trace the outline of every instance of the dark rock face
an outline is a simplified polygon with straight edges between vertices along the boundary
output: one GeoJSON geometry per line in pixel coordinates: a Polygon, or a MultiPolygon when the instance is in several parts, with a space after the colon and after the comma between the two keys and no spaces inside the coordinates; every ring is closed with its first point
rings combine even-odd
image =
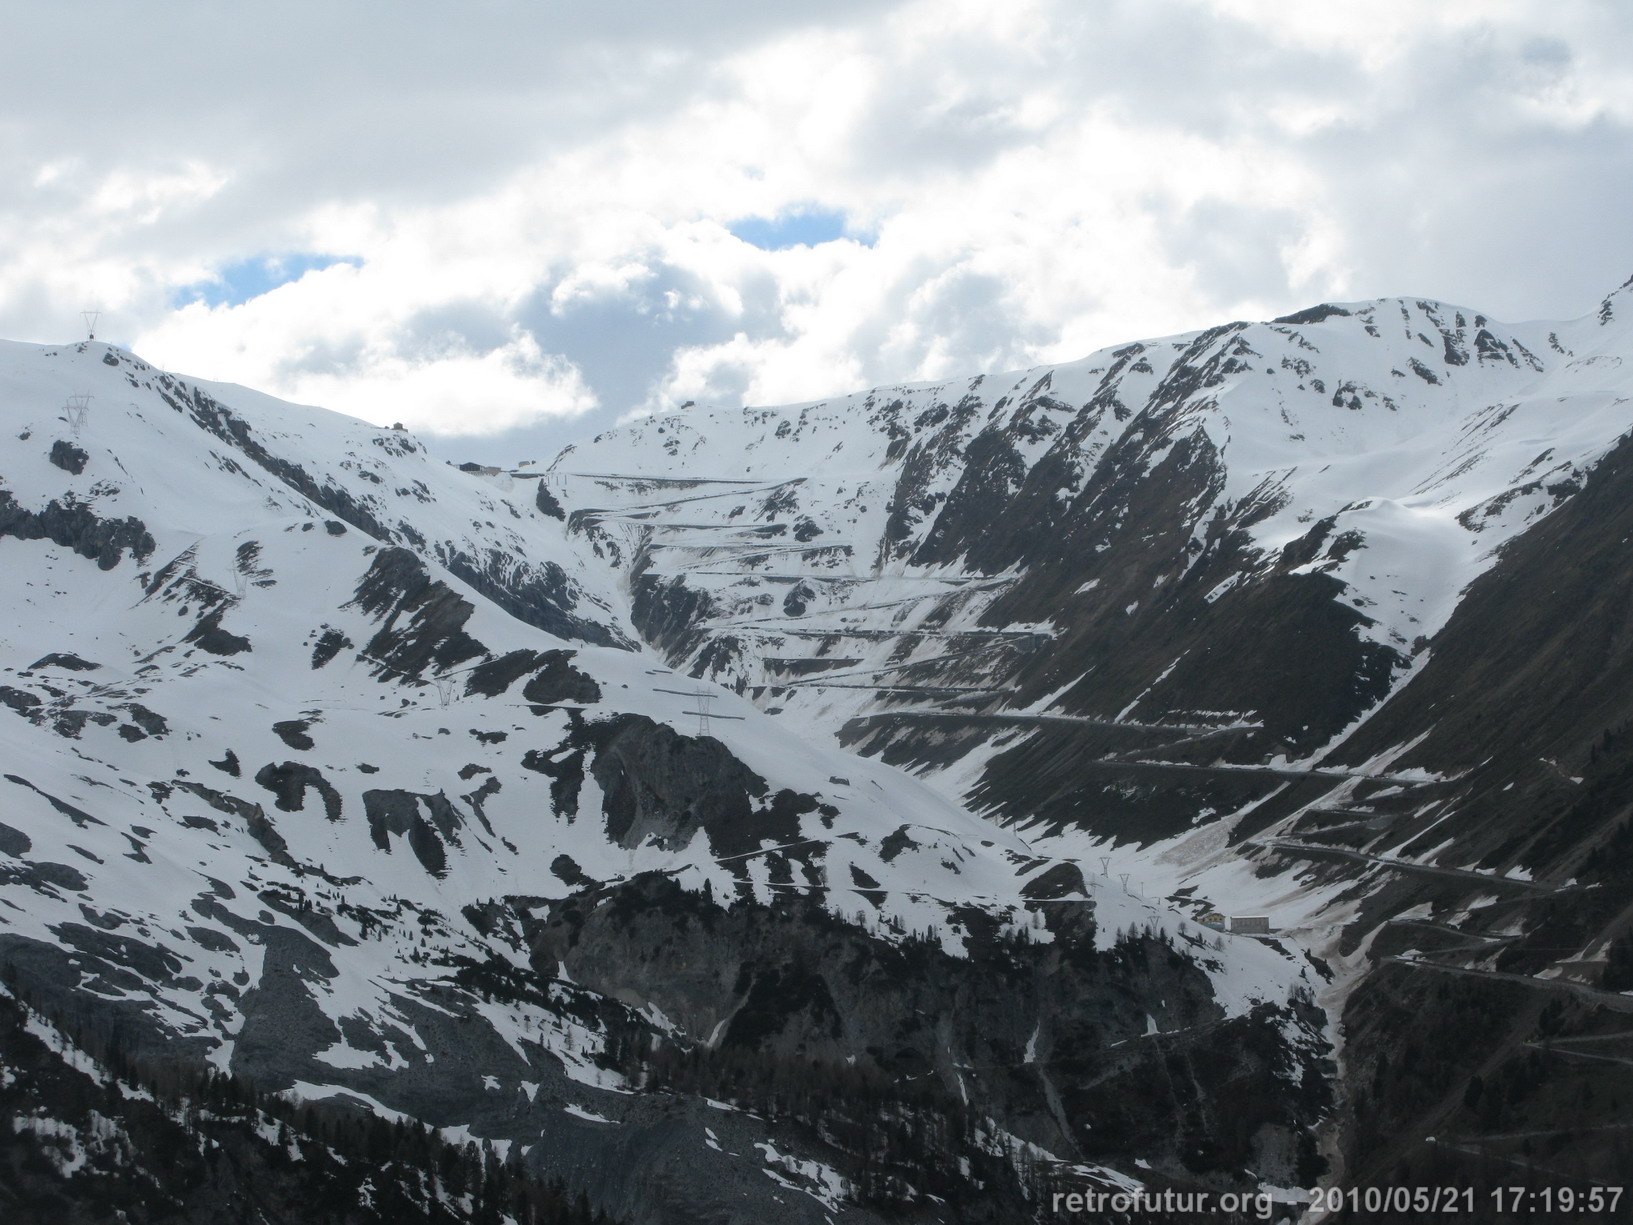
{"type": "Polygon", "coordinates": [[[1091,482],[1064,516],[1068,524],[1043,539],[1007,540],[1001,521],[990,524],[985,536],[992,561],[1017,553],[1027,556],[1028,574],[996,600],[982,620],[994,626],[1053,619],[1062,629],[1048,653],[1040,653],[1020,670],[1017,706],[1090,673],[1095,679],[1069,692],[1061,707],[1068,713],[1109,718],[1135,704],[1126,719],[1173,710],[1252,710],[1265,726],[1258,743],[1310,748],[1333,736],[1383,693],[1403,657],[1356,635],[1363,615],[1336,600],[1342,586],[1326,575],[1289,575],[1280,568],[1208,599],[1227,578],[1256,569],[1245,534],[1256,514],[1209,522],[1199,556],[1190,551],[1194,521],[1186,508],[1212,496],[1219,463],[1206,440],[1181,439],[1150,473],[1108,454],[1104,481],[1091,482]]]}
{"type": "Polygon", "coordinates": [[[535,505],[540,512],[558,520],[566,521],[566,513],[558,499],[554,496],[541,479],[538,483],[535,496],[535,505]]]}
{"type": "Polygon", "coordinates": [[[315,747],[315,742],[308,733],[311,724],[310,720],[287,720],[273,724],[272,730],[291,748],[301,751],[307,751],[315,747]]]}
{"type": "Polygon", "coordinates": [[[571,663],[575,652],[564,650],[536,651],[523,649],[514,651],[471,669],[466,676],[465,689],[466,694],[493,697],[506,692],[518,679],[531,675],[521,694],[526,701],[543,705],[567,703],[593,705],[601,700],[601,690],[592,678],[571,663]]]}
{"type": "Polygon", "coordinates": [[[9,686],[0,686],[0,702],[21,715],[41,706],[41,700],[39,696],[29,691],[9,686]]]}
{"type": "Polygon", "coordinates": [[[378,551],[357,589],[355,604],[368,614],[384,623],[364,647],[365,654],[397,671],[410,675],[451,668],[486,653],[484,646],[465,632],[463,628],[475,609],[444,583],[432,579],[420,557],[405,548],[391,548],[378,551]]]}
{"type": "MultiPolygon", "coordinates": [[[[926,942],[880,943],[801,899],[770,908],[738,902],[724,908],[661,877],[646,876],[554,903],[531,934],[538,966],[566,965],[574,980],[614,997],[652,1001],[699,1045],[669,1061],[655,1060],[654,1076],[686,1075],[689,1088],[706,1093],[729,1078],[738,1085],[791,1067],[866,1069],[888,1085],[942,1077],[955,1066],[966,1091],[1018,1136],[1081,1160],[1113,1160],[1137,1152],[1161,1167],[1200,1176],[1268,1159],[1308,1180],[1321,1168],[1312,1137],[1302,1129],[1326,1107],[1326,1090],[1318,1077],[1289,1086],[1279,1028],[1291,1018],[1268,1005],[1247,1016],[1224,1021],[1189,951],[1137,936],[1096,954],[1091,906],[1050,909],[1053,944],[982,942],[971,958],[952,957],[926,942]],[[1146,1032],[1148,1014],[1171,1036],[1159,1044],[1129,1041],[1146,1032]],[[1168,1077],[1175,1067],[1188,1069],[1177,1084],[1168,1077]]],[[[1308,1006],[1294,1024],[1318,1033],[1320,1013],[1308,1006]]],[[[844,1101],[823,1099],[830,1119],[848,1118],[844,1101]]]]}
{"type": "Polygon", "coordinates": [[[25,788],[40,796],[57,812],[70,820],[80,828],[94,824],[104,824],[101,820],[87,812],[54,796],[22,777],[12,774],[7,774],[3,776],[6,781],[25,788]]]}
{"type": "Polygon", "coordinates": [[[569,855],[560,854],[551,863],[551,872],[570,887],[577,888],[597,883],[584,873],[578,864],[569,855]]]}
{"type": "MultiPolygon", "coordinates": [[[[239,818],[243,821],[248,832],[263,846],[274,861],[288,864],[291,860],[287,853],[287,841],[280,835],[260,804],[251,802],[189,780],[178,779],[174,784],[177,790],[185,791],[197,796],[219,812],[239,818]]],[[[231,766],[226,772],[236,778],[240,775],[236,755],[229,753],[227,763],[210,763],[231,766]]],[[[267,775],[269,780],[281,787],[281,778],[275,772],[267,775]]],[[[304,788],[298,795],[304,800],[304,788]]],[[[260,772],[266,774],[269,767],[260,772]]]]}
{"type": "Polygon", "coordinates": [[[661,577],[638,571],[632,578],[632,620],[644,639],[671,658],[685,658],[705,637],[699,622],[713,610],[709,598],[703,591],[686,585],[681,577],[661,577]]]}
{"type": "Polygon", "coordinates": [[[603,791],[608,835],[621,846],[635,847],[651,839],[668,848],[684,846],[698,829],[706,829],[716,854],[736,853],[758,846],[757,836],[787,840],[798,835],[797,820],[790,831],[787,821],[767,820],[755,812],[754,800],[767,795],[768,785],[713,739],[686,737],[643,716],[625,715],[597,727],[593,775],[603,791]]]}
{"type": "Polygon", "coordinates": [[[251,651],[251,641],[245,636],[234,634],[222,628],[222,621],[227,611],[225,607],[218,607],[201,618],[184,640],[212,654],[223,656],[231,656],[251,651]]]}
{"type": "Polygon", "coordinates": [[[117,520],[99,518],[86,504],[70,497],[65,501],[52,500],[43,511],[37,513],[20,506],[8,490],[0,489],[0,538],[11,537],[20,540],[46,539],[96,561],[100,569],[112,570],[127,551],[136,562],[146,559],[157,546],[145,525],[133,517],[117,520]]]}
{"type": "Polygon", "coordinates": [[[0,822],[0,853],[16,858],[26,855],[33,845],[27,835],[11,826],[0,822]]]}
{"type": "Polygon", "coordinates": [[[60,1018],[64,1024],[105,1049],[113,1040],[121,1043],[128,1056],[148,1061],[153,1068],[195,1068],[209,1045],[202,1039],[177,1035],[161,1025],[141,1005],[141,998],[157,987],[175,982],[185,966],[170,953],[141,939],[83,924],[60,924],[51,944],[10,933],[0,934],[0,960],[13,998],[21,993],[37,1007],[60,1018]],[[83,990],[81,984],[91,984],[115,998],[98,997],[83,990]]]}
{"type": "Polygon", "coordinates": [[[87,661],[74,654],[53,652],[36,661],[29,666],[29,670],[48,668],[58,668],[73,671],[93,671],[101,668],[100,664],[87,661]]]}
{"type": "Polygon", "coordinates": [[[449,551],[438,558],[446,568],[516,618],[562,638],[606,646],[630,646],[624,638],[606,624],[574,614],[578,601],[566,572],[554,562],[545,562],[524,576],[516,574],[514,555],[495,547],[479,558],[458,550],[449,551]]]}
{"type": "Polygon", "coordinates": [[[168,734],[170,730],[168,723],[163,717],[140,704],[132,702],[123,707],[132,723],[147,736],[163,736],[168,734]]]}
{"type": "MultiPolygon", "coordinates": [[[[997,599],[982,620],[995,628],[1052,619],[1061,629],[1052,646],[1018,669],[1013,705],[1023,705],[1087,674],[1095,679],[1068,693],[1060,708],[1069,713],[1108,719],[1124,710],[1128,719],[1170,710],[1249,710],[1265,723],[1257,743],[1305,748],[1324,742],[1380,697],[1403,658],[1356,635],[1363,615],[1335,600],[1342,587],[1328,576],[1270,573],[1208,599],[1229,577],[1260,568],[1248,551],[1245,529],[1269,507],[1247,507],[1208,522],[1200,555],[1191,552],[1196,510],[1217,496],[1220,462],[1206,438],[1185,436],[1173,442],[1163,459],[1149,468],[1140,454],[1167,444],[1160,437],[1113,445],[1075,499],[1063,504],[1050,479],[1059,469],[1042,460],[1010,499],[961,483],[914,560],[945,563],[961,556],[994,572],[1020,564],[1025,576],[997,599]]],[[[966,480],[991,481],[1001,464],[965,469],[966,480]]],[[[984,785],[989,792],[1005,792],[1004,778],[991,775],[984,785]]],[[[1207,362],[1193,376],[1206,381],[1207,362]]]]}
{"type": "Polygon", "coordinates": [[[234,777],[239,777],[241,770],[239,760],[236,753],[229,748],[221,761],[209,760],[208,764],[234,777]]]}
{"type": "Polygon", "coordinates": [[[572,652],[558,650],[541,653],[533,675],[523,688],[522,697],[529,702],[548,703],[572,702],[593,705],[601,700],[601,690],[597,683],[587,674],[572,666],[572,652]]]}
{"type": "Polygon", "coordinates": [[[494,697],[507,691],[516,680],[530,672],[537,664],[539,653],[528,649],[517,649],[473,668],[466,674],[465,693],[487,697],[494,697]]]}
{"type": "Polygon", "coordinates": [[[56,714],[54,710],[51,724],[57,734],[66,738],[78,738],[88,725],[103,727],[109,727],[118,723],[118,717],[109,711],[95,710],[68,709],[56,714]]]}
{"type": "Polygon", "coordinates": [[[595,741],[585,734],[582,722],[571,724],[569,736],[565,743],[548,752],[536,749],[528,750],[521,762],[523,768],[551,777],[550,797],[553,811],[571,821],[579,814],[579,798],[584,778],[588,749],[595,741]]]}
{"type": "Polygon", "coordinates": [[[6,883],[20,883],[35,890],[51,894],[59,890],[70,894],[84,891],[89,883],[81,871],[69,865],[47,860],[35,860],[25,864],[0,866],[0,878],[6,883]]]}
{"type": "Polygon", "coordinates": [[[89,457],[84,450],[63,440],[57,440],[53,444],[48,458],[52,464],[74,475],[79,475],[83,472],[89,457]]]}
{"type": "Polygon", "coordinates": [[[345,634],[337,630],[326,628],[319,636],[313,647],[311,665],[314,670],[324,666],[333,659],[343,650],[351,649],[354,645],[345,634]]]}
{"type": "Polygon", "coordinates": [[[377,789],[364,792],[363,800],[372,841],[383,851],[392,850],[390,835],[406,836],[410,847],[426,871],[440,878],[447,870],[446,843],[459,843],[458,831],[464,821],[444,793],[427,795],[399,790],[377,789]]]}
{"type": "Polygon", "coordinates": [[[275,794],[277,807],[283,811],[296,812],[304,810],[307,790],[316,790],[321,798],[326,816],[330,821],[340,820],[343,803],[338,792],[317,768],[295,762],[285,762],[278,765],[268,764],[256,773],[255,782],[275,794]]]}
{"type": "Polygon", "coordinates": [[[1316,324],[1333,317],[1348,317],[1352,312],[1337,305],[1325,303],[1283,316],[1272,321],[1279,324],[1298,325],[1316,324]]]}
{"type": "MultiPolygon", "coordinates": [[[[1387,745],[1428,735],[1399,761],[1402,766],[1421,764],[1452,771],[1506,771],[1521,752],[1532,751],[1557,760],[1571,773],[1588,764],[1592,740],[1632,717],[1633,643],[1624,614],[1633,585],[1627,564],[1633,521],[1633,440],[1624,439],[1593,471],[1582,491],[1507,548],[1500,564],[1476,580],[1432,646],[1425,668],[1337,754],[1340,760],[1355,762],[1387,745]],[[1479,704],[1453,700],[1459,692],[1483,695],[1479,704]]],[[[1538,796],[1489,799],[1511,813],[1534,807],[1538,796]]]]}

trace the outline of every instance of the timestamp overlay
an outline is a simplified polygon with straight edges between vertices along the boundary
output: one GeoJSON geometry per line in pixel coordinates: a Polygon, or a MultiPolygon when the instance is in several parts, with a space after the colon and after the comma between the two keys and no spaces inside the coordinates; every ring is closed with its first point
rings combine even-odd
{"type": "Polygon", "coordinates": [[[1622,1185],[1558,1186],[1517,1184],[1482,1188],[1470,1186],[1377,1186],[1323,1189],[1312,1192],[1306,1211],[1307,1219],[1374,1220],[1389,1216],[1411,1219],[1439,1216],[1482,1222],[1515,1219],[1562,1219],[1578,1217],[1606,1221],[1624,1221],[1633,1217],[1633,1208],[1622,1185]]]}
{"type": "Polygon", "coordinates": [[[1475,1223],[1570,1221],[1633,1222],[1633,1204],[1622,1185],[1543,1185],[1516,1183],[1512,1185],[1379,1185],[1303,1190],[1280,1187],[1241,1192],[1139,1188],[1099,1188],[1056,1193],[1049,1205],[1056,1217],[1150,1223],[1192,1221],[1239,1222],[1258,1221],[1289,1225],[1327,1223],[1450,1220],[1475,1223]]]}

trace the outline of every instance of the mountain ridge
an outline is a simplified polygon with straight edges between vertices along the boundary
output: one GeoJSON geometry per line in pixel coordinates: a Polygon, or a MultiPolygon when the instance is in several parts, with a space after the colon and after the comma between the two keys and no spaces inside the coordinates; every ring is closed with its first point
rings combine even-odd
{"type": "MultiPolygon", "coordinates": [[[[623,1220],[1012,1220],[1038,1214],[1055,1188],[1301,1186],[1458,1160],[1397,1136],[1557,1116],[1572,1079],[1525,1072],[1549,995],[1548,1035],[1598,1036],[1621,964],[1633,764],[1617,598],[1596,577],[1624,560],[1620,510],[1632,413],[1620,305],[1631,281],[1581,321],[1508,325],[1425,298],[1342,304],[1113,348],[1058,367],[867,392],[780,409],[695,409],[627,424],[535,468],[468,472],[431,462],[412,435],[169,374],[107,345],[0,346],[0,414],[17,442],[0,463],[0,545],[8,561],[0,729],[8,807],[0,832],[0,952],[10,992],[98,1044],[114,1033],[141,1057],[252,1077],[258,1086],[477,1137],[623,1220]],[[1215,933],[1213,912],[1270,916],[1270,939],[1215,933]],[[1453,1051],[1449,1020],[1477,1007],[1488,1035],[1453,1051]],[[1432,1077],[1400,1057],[1404,1031],[1444,1058],[1432,1077]],[[1498,1114],[1469,1086],[1506,1078],[1498,1114]]],[[[1582,1148],[1583,1169],[1614,1151],[1614,1136],[1582,1148]]]]}

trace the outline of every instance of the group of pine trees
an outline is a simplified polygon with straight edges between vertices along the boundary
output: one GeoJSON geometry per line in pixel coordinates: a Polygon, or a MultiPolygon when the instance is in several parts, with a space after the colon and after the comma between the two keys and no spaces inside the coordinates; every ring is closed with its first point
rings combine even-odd
{"type": "Polygon", "coordinates": [[[1618,992],[1633,991],[1633,932],[1628,932],[1612,940],[1606,951],[1606,963],[1601,980],[1601,986],[1604,990],[1618,992]]]}
{"type": "Polygon", "coordinates": [[[9,1225],[77,1225],[81,1222],[177,1223],[299,1221],[304,1225],[610,1225],[606,1217],[525,1168],[514,1148],[505,1160],[489,1145],[453,1143],[425,1125],[329,1103],[304,1103],[260,1090],[240,1077],[186,1062],[134,1058],[119,1031],[101,1034],[30,1005],[9,974],[10,993],[0,991],[0,1214],[9,1225]]]}
{"type": "Polygon", "coordinates": [[[996,1136],[987,1121],[946,1088],[937,1074],[893,1075],[870,1061],[836,1062],[737,1047],[712,1049],[664,1043],[650,1051],[641,1044],[615,1044],[624,1059],[623,1073],[646,1090],[717,1099],[796,1131],[847,1181],[856,1200],[888,1211],[909,1209],[926,1195],[967,1202],[973,1188],[979,1188],[982,1207],[994,1221],[1029,1219],[1036,1204],[1048,1202],[1052,1184],[1030,1148],[996,1136]]]}

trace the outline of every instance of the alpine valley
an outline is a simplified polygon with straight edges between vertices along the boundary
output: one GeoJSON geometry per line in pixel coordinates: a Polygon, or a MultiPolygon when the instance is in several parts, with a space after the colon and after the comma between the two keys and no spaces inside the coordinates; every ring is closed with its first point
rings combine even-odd
{"type": "Polygon", "coordinates": [[[1297,1220],[1314,1188],[1595,1186],[1633,1156],[1633,281],[1582,320],[1513,324],[1426,299],[1343,304],[1110,349],[1074,363],[779,408],[695,408],[639,419],[537,464],[451,467],[406,432],[164,371],[105,343],[0,346],[0,1207],[6,1221],[592,1221],[663,1224],[1061,1221],[1063,1193],[1244,1194],[1297,1220]]]}

